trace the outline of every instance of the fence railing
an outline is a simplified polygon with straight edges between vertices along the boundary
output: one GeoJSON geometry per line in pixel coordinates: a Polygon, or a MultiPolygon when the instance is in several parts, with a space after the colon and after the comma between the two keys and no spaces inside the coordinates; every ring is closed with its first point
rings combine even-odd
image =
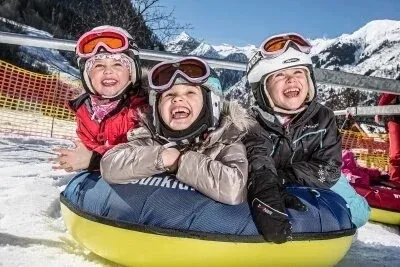
{"type": "Polygon", "coordinates": [[[81,93],[82,89],[68,83],[61,81],[59,75],[45,75],[31,72],[2,61],[0,61],[0,132],[47,137],[63,138],[75,136],[75,129],[76,127],[74,115],[70,112],[66,105],[66,101],[75,97],[81,93]]]}

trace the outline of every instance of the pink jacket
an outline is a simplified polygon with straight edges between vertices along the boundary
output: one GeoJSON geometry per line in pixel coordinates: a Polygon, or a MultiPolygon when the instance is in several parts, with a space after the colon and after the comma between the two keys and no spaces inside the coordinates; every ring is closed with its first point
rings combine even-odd
{"type": "Polygon", "coordinates": [[[353,152],[349,151],[343,151],[342,156],[342,171],[350,182],[353,183],[359,184],[370,185],[370,181],[375,180],[379,180],[379,176],[381,175],[380,171],[377,169],[367,168],[359,166],[356,161],[353,152]]]}

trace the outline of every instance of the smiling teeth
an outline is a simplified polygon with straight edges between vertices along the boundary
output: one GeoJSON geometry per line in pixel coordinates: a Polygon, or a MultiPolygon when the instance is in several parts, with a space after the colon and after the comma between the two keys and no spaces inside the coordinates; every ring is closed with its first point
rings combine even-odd
{"type": "Polygon", "coordinates": [[[109,80],[103,80],[102,83],[106,85],[113,85],[117,83],[117,81],[112,79],[107,79],[109,80]]]}
{"type": "Polygon", "coordinates": [[[187,108],[181,107],[179,107],[172,110],[172,115],[176,114],[177,113],[185,113],[189,114],[190,112],[187,108]]]}
{"type": "Polygon", "coordinates": [[[293,92],[300,92],[300,90],[295,88],[290,88],[292,89],[285,90],[283,93],[285,94],[293,92]]]}

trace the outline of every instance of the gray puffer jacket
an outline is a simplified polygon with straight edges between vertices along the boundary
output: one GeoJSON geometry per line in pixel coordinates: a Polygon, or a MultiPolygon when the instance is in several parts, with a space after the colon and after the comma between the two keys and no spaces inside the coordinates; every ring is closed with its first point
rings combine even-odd
{"type": "MultiPolygon", "coordinates": [[[[220,127],[210,133],[196,150],[187,150],[180,158],[179,165],[176,175],[177,179],[216,201],[232,205],[240,204],[246,200],[246,186],[248,174],[248,163],[246,155],[246,149],[241,140],[246,134],[251,122],[245,110],[234,102],[224,103],[224,109],[222,113],[220,127]]],[[[128,143],[117,145],[106,153],[101,160],[101,169],[102,177],[110,183],[125,184],[135,180],[149,177],[166,171],[163,165],[161,154],[164,148],[165,141],[155,137],[145,123],[149,119],[143,118],[144,126],[134,129],[128,133],[128,143]]]]}

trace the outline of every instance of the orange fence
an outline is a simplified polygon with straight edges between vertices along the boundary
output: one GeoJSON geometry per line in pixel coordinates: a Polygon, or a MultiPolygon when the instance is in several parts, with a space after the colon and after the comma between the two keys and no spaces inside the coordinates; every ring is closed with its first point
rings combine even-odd
{"type": "Polygon", "coordinates": [[[382,171],[387,171],[388,169],[389,158],[388,157],[389,151],[389,147],[388,136],[385,134],[376,134],[368,135],[364,133],[360,132],[344,130],[342,133],[342,149],[351,151],[356,155],[357,161],[360,166],[380,169],[382,171]]]}
{"type": "Polygon", "coordinates": [[[80,94],[81,90],[80,85],[72,85],[61,81],[58,75],[44,75],[31,72],[17,67],[5,62],[0,61],[0,132],[47,137],[66,138],[75,136],[75,127],[74,114],[70,112],[66,106],[66,102],[80,94]]]}

